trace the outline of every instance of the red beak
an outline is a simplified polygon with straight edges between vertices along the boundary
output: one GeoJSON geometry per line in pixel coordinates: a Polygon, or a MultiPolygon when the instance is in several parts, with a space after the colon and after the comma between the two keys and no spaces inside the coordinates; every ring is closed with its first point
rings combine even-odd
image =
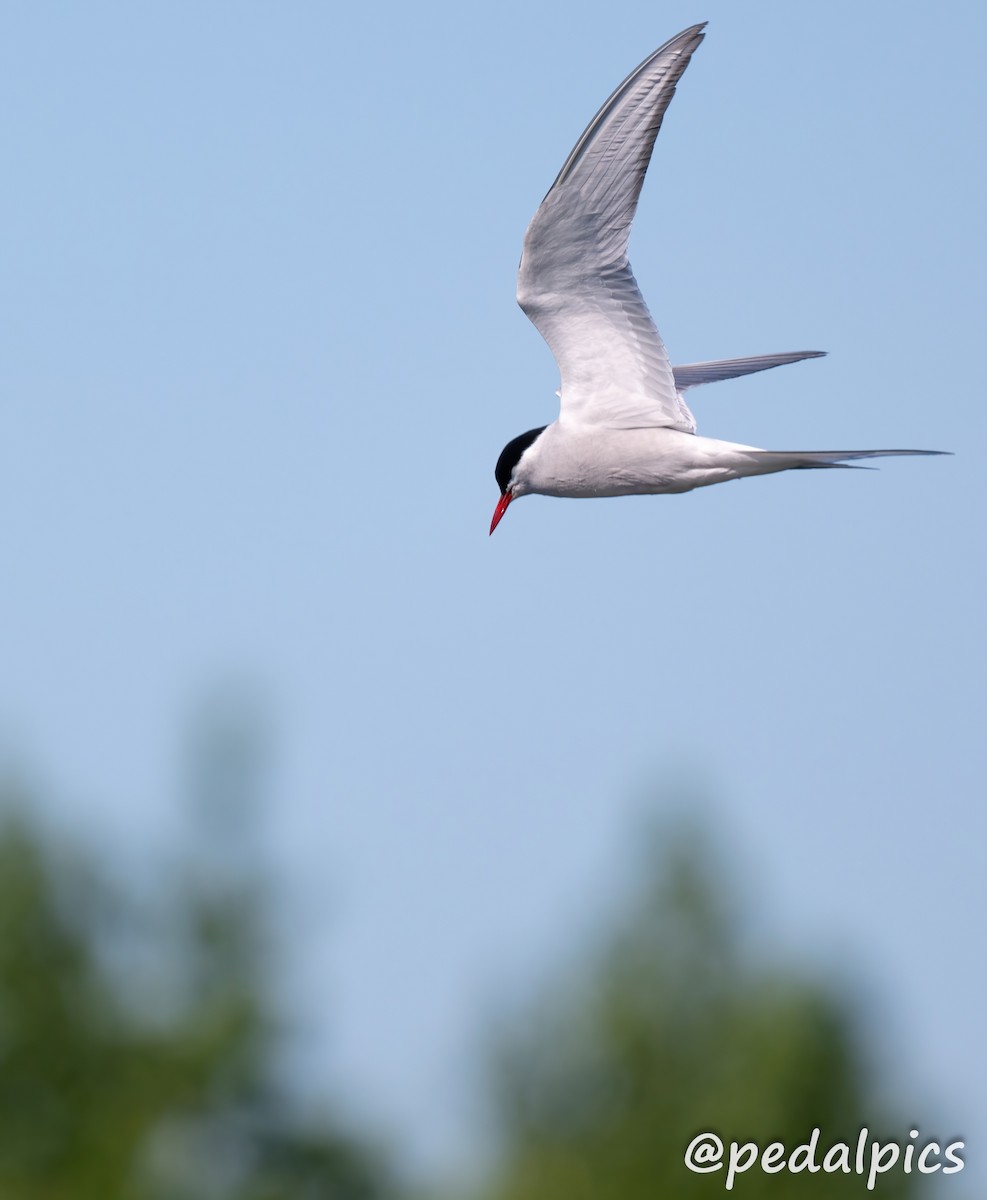
{"type": "Polygon", "coordinates": [[[503,493],[495,509],[491,523],[489,533],[492,534],[505,513],[512,499],[512,493],[508,490],[503,493]]]}

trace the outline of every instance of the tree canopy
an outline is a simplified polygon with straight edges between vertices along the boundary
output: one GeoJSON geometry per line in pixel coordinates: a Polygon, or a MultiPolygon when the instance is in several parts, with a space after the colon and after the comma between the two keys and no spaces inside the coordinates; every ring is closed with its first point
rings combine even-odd
{"type": "MultiPolygon", "coordinates": [[[[880,1141],[908,1135],[877,1102],[849,1000],[792,968],[774,968],[745,961],[733,894],[717,867],[715,854],[700,835],[666,827],[661,830],[635,900],[595,953],[588,952],[571,977],[554,981],[508,1039],[499,1060],[497,1109],[501,1134],[500,1167],[487,1200],[583,1200],[615,1195],[624,1200],[652,1200],[656,1196],[700,1197],[723,1193],[726,1167],[708,1174],[690,1173],[683,1161],[686,1148],[699,1133],[714,1131],[724,1143],[784,1144],[787,1155],[821,1129],[816,1161],[821,1167],[827,1147],[846,1142],[855,1150],[860,1128],[869,1127],[880,1141]]],[[[837,1197],[867,1181],[838,1172],[766,1173],[756,1167],[736,1180],[735,1188],[748,1198],[837,1197]]],[[[880,1178],[883,1196],[910,1196],[920,1176],[898,1172],[880,1178]]]]}
{"type": "MultiPolygon", "coordinates": [[[[409,1195],[385,1145],[326,1106],[316,1113],[278,1068],[284,1014],[271,971],[270,890],[248,854],[238,860],[229,840],[211,835],[244,817],[236,801],[238,771],[210,759],[202,822],[187,851],[150,890],[111,873],[99,855],[27,817],[25,803],[0,805],[0,991],[0,1197],[11,1200],[382,1200],[409,1195]]],[[[489,1081],[500,1139],[494,1165],[467,1190],[483,1200],[652,1200],[656,1196],[702,1197],[724,1191],[724,1173],[692,1174],[682,1165],[685,1147],[699,1131],[714,1130],[726,1141],[782,1142],[789,1151],[821,1127],[820,1148],[855,1139],[861,1126],[903,1136],[874,1098],[873,1064],[862,1050],[855,1012],[847,997],[792,968],[770,967],[744,954],[734,895],[708,845],[666,830],[642,875],[642,885],[622,916],[520,1015],[500,1042],[489,1081]]],[[[748,1198],[835,1197],[865,1182],[839,1173],[770,1174],[754,1168],[735,1184],[748,1198]]],[[[879,1181],[885,1197],[912,1196],[921,1179],[896,1170],[879,1181]]]]}

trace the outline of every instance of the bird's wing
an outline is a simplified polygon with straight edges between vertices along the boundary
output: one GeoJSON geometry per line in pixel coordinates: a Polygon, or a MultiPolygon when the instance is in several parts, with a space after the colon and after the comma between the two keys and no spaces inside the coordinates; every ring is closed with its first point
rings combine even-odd
{"type": "Polygon", "coordinates": [[[825,351],[801,351],[697,363],[672,367],[676,388],[680,392],[706,383],[730,379],[807,359],[825,356],[825,351]]]}
{"type": "Polygon", "coordinates": [[[688,432],[696,430],[692,415],[678,394],[667,353],[631,271],[627,256],[629,231],[658,130],[677,83],[703,37],[704,25],[695,25],[653,52],[611,95],[579,139],[527,229],[519,271],[518,302],[546,340],[557,361],[561,376],[561,419],[611,427],[663,426],[688,432]]]}

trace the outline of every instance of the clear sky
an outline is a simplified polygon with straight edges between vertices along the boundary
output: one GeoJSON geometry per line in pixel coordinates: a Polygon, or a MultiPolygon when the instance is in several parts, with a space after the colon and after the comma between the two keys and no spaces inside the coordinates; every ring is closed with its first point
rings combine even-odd
{"type": "Polygon", "coordinates": [[[983,1163],[987,1148],[985,974],[984,500],[985,74],[987,11],[982,3],[575,3],[422,4],[94,3],[7,5],[0,19],[3,256],[0,271],[0,736],[6,754],[30,765],[70,818],[118,843],[149,843],[169,825],[182,723],[215,680],[243,677],[269,697],[281,762],[271,839],[295,895],[293,996],[314,1031],[307,1062],[429,1160],[451,1155],[468,1135],[463,1067],[495,1003],[573,945],[582,919],[617,891],[643,798],[670,776],[704,780],[724,839],[755,874],[772,939],[813,961],[859,966],[886,1012],[885,1045],[901,1073],[942,1106],[913,1118],[935,1128],[943,1111],[983,1163]],[[488,540],[497,453],[511,436],[555,417],[556,366],[512,298],[522,231],[582,128],[618,81],[661,41],[703,18],[710,26],[668,112],[631,240],[631,260],[675,362],[794,349],[828,349],[830,357],[693,393],[700,432],[783,450],[914,446],[955,450],[956,458],[886,462],[878,472],[800,472],[673,496],[580,502],[525,498],[488,540]]]}

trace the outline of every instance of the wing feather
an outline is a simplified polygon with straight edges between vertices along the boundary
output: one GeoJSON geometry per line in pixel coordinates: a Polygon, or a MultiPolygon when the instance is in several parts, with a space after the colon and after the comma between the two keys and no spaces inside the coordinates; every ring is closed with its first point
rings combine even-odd
{"type": "Polygon", "coordinates": [[[694,433],[696,423],[677,390],[665,347],[643,299],[626,257],[629,232],[657,134],[677,83],[703,37],[704,25],[697,25],[676,36],[649,56],[613,93],[580,137],[527,229],[519,272],[518,302],[550,346],[561,373],[561,420],[618,427],[662,426],[694,433]]]}
{"type": "Polygon", "coordinates": [[[706,383],[731,379],[807,359],[826,356],[824,351],[802,351],[696,363],[672,367],[676,388],[681,392],[706,383]]]}

